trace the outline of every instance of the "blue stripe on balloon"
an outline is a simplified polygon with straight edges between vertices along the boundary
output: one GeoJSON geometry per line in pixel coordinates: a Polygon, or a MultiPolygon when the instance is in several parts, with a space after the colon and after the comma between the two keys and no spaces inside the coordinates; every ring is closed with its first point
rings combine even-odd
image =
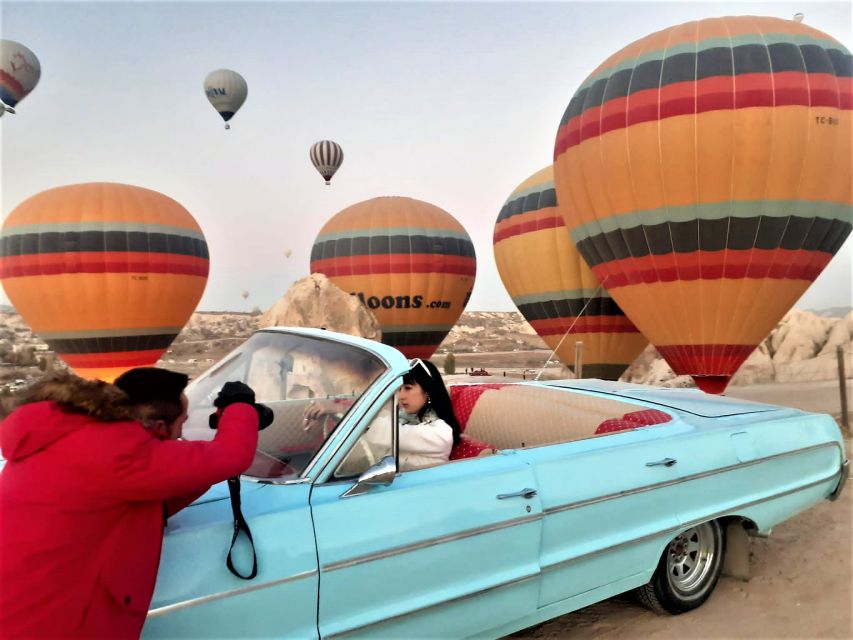
{"type": "Polygon", "coordinates": [[[13,107],[17,104],[18,100],[16,95],[7,87],[3,85],[0,85],[0,99],[5,104],[11,107],[13,107]]]}

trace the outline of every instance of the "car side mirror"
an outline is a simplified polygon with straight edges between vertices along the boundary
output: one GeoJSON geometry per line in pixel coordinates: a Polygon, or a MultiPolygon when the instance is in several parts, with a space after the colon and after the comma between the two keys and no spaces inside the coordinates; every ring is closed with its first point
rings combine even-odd
{"type": "Polygon", "coordinates": [[[371,486],[389,486],[393,481],[397,472],[397,464],[394,455],[388,455],[362,473],[358,478],[357,483],[341,495],[341,497],[348,497],[361,494],[367,492],[371,486]]]}

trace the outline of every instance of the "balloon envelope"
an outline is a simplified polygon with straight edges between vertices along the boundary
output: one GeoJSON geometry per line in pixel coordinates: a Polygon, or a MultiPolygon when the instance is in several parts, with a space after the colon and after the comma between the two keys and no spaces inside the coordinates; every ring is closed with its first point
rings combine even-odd
{"type": "Polygon", "coordinates": [[[161,193],[134,186],[109,183],[88,183],[50,189],[25,200],[8,215],[0,234],[0,278],[8,297],[30,327],[80,375],[109,381],[131,367],[154,365],[186,323],[202,295],[207,279],[209,259],[204,236],[194,218],[179,204],[161,193]]]}
{"type": "Polygon", "coordinates": [[[323,226],[311,250],[311,273],[323,273],[338,287],[358,297],[373,313],[381,325],[383,343],[396,347],[408,357],[430,358],[460,316],[472,291],[476,272],[476,261],[473,244],[461,224],[447,212],[426,202],[404,197],[379,197],[353,205],[337,213],[323,226]]]}
{"type": "Polygon", "coordinates": [[[851,112],[853,89],[850,53],[834,39],[804,24],[772,18],[738,17],[703,20],[669,28],[637,41],[610,57],[589,76],[572,98],[560,124],[555,146],[555,181],[562,214],[583,257],[625,313],[657,348],[678,374],[690,374],[705,391],[721,392],[734,372],[810,285],[849,235],[853,218],[851,203],[851,112]]]}
{"type": "Polygon", "coordinates": [[[330,184],[331,179],[341,165],[344,157],[342,148],[336,142],[329,140],[322,140],[313,144],[309,152],[310,159],[317,170],[325,180],[326,184],[330,184]]]}
{"type": "Polygon", "coordinates": [[[237,72],[227,69],[219,69],[209,73],[206,77],[204,83],[204,89],[209,101],[226,123],[236,114],[247,98],[247,84],[244,78],[237,72]]]}
{"type": "Polygon", "coordinates": [[[497,267],[504,285],[520,312],[564,364],[574,367],[576,341],[583,341],[582,376],[616,380],[649,343],[618,307],[588,267],[573,244],[558,209],[553,179],[553,166],[548,166],[521,183],[511,194],[501,210],[494,227],[493,248],[497,267]]]}
{"type": "Polygon", "coordinates": [[[39,61],[33,52],[22,44],[12,40],[2,39],[0,43],[0,100],[8,106],[13,107],[34,89],[39,80],[41,71],[39,61]]]}

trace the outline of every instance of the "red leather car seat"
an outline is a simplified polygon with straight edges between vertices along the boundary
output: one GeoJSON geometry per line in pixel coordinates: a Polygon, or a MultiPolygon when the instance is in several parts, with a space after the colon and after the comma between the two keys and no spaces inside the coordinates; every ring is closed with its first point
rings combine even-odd
{"type": "Polygon", "coordinates": [[[472,438],[466,435],[462,435],[459,443],[452,448],[449,459],[455,460],[480,456],[484,451],[490,451],[490,453],[496,453],[497,449],[488,443],[472,438]]]}
{"type": "Polygon", "coordinates": [[[455,385],[450,387],[450,397],[453,408],[463,434],[459,443],[452,448],[449,459],[454,460],[480,456],[485,451],[489,450],[493,453],[498,452],[495,447],[485,442],[464,435],[465,429],[478,399],[486,390],[502,388],[507,385],[499,383],[488,383],[472,385],[455,385]]]}
{"type": "Polygon", "coordinates": [[[624,414],[623,419],[626,420],[637,423],[639,425],[647,425],[662,424],[671,421],[672,417],[668,414],[662,411],[654,409],[645,409],[624,414]]]}

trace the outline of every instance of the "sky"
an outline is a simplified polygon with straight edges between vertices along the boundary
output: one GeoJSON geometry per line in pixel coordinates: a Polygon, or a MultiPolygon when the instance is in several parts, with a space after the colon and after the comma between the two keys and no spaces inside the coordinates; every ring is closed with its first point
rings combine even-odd
{"type": "MultiPolygon", "coordinates": [[[[43,73],[38,87],[18,105],[18,114],[0,119],[0,201],[4,217],[26,198],[51,187],[91,181],[123,182],[157,190],[180,202],[200,222],[210,250],[212,270],[198,310],[245,310],[271,307],[295,281],[308,275],[311,246],[324,223],[342,208],[376,196],[397,195],[425,200],[451,213],[471,235],[478,256],[477,278],[468,311],[506,311],[516,309],[499,278],[492,252],[493,225],[506,198],[521,181],[551,162],[558,123],[576,88],[597,65],[627,44],[654,31],[691,20],[724,15],[769,15],[787,19],[802,11],[806,22],[853,48],[851,2],[630,2],[468,3],[112,2],[3,2],[0,6],[0,36],[22,42],[38,55],[43,73]],[[248,98],[227,132],[201,86],[208,71],[223,67],[236,70],[248,81],[248,98]],[[346,160],[328,187],[310,164],[308,149],[318,139],[333,139],[342,145],[346,160]]],[[[853,306],[853,235],[796,306],[807,309],[853,306]]]]}

